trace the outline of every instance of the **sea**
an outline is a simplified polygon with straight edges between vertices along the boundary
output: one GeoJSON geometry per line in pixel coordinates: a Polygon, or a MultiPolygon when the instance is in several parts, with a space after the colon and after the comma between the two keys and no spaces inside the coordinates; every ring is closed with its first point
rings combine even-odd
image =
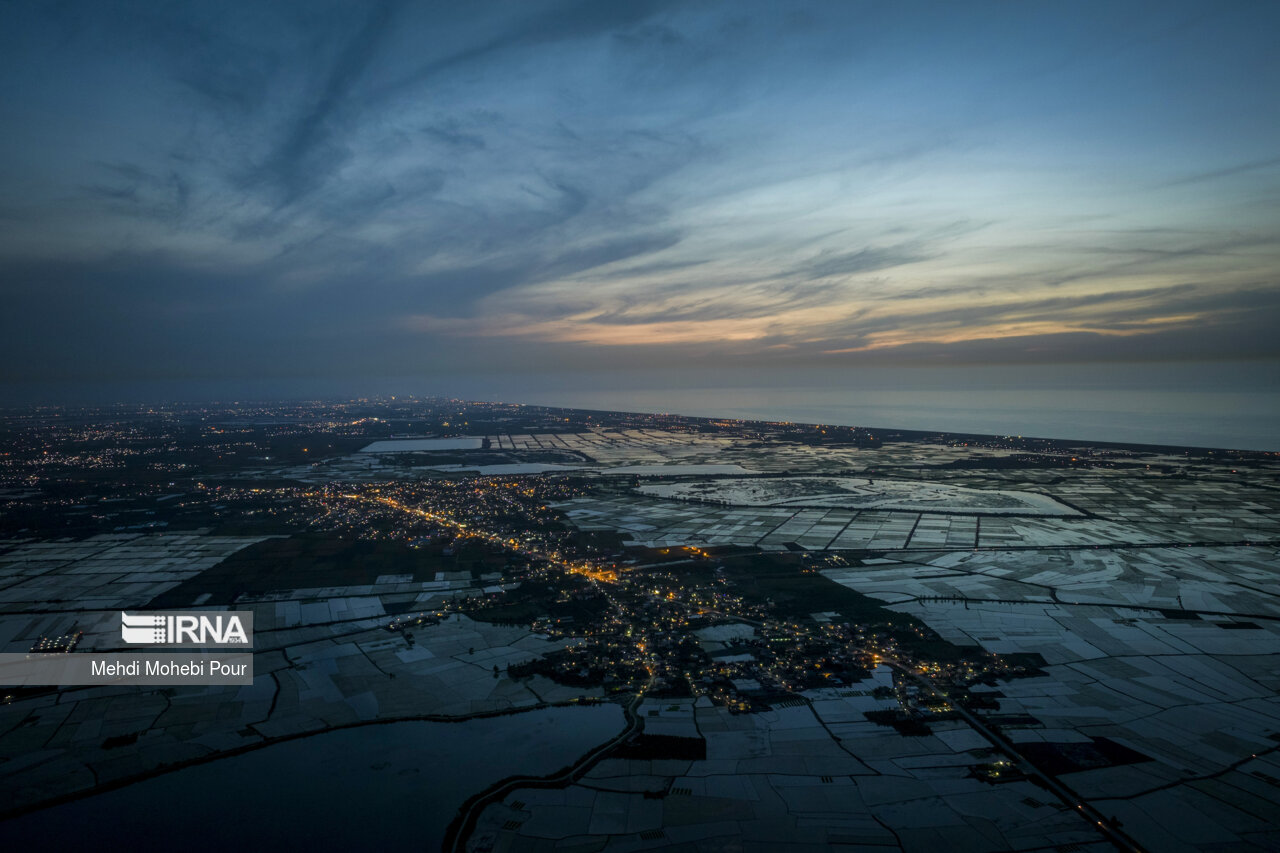
{"type": "Polygon", "coordinates": [[[667,370],[543,369],[533,364],[498,374],[460,370],[393,377],[347,378],[312,377],[81,385],[0,386],[0,404],[104,402],[252,402],[413,395],[617,411],[915,430],[1280,452],[1280,360],[1067,364],[1059,365],[835,368],[829,367],[704,367],[695,363],[667,370]]]}

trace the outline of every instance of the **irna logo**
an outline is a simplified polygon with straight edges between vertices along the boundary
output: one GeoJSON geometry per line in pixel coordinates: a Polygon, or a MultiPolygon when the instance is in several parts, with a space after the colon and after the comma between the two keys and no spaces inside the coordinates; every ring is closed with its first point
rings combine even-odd
{"type": "Polygon", "coordinates": [[[249,646],[252,627],[252,612],[152,612],[131,614],[121,611],[121,636],[125,643],[135,645],[197,646],[206,647],[249,646]]]}

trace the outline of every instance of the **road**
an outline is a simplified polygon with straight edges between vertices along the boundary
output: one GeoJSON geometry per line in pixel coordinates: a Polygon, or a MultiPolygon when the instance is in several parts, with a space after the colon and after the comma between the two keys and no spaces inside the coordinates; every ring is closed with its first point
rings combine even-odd
{"type": "Polygon", "coordinates": [[[1094,824],[1096,829],[1118,848],[1131,853],[1145,853],[1144,849],[1108,821],[1104,815],[1069,788],[1062,784],[1054,777],[1042,771],[1023,756],[1012,742],[997,730],[989,726],[976,715],[954,703],[931,683],[898,662],[881,657],[881,662],[889,665],[935,697],[942,700],[996,747],[1016,761],[1019,769],[1028,777],[1037,781],[1074,809],[1084,818],[1094,824]]]}

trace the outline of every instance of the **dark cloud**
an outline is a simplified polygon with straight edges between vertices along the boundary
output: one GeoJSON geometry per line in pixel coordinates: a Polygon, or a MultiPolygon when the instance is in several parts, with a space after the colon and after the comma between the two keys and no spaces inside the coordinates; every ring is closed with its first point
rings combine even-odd
{"type": "Polygon", "coordinates": [[[105,202],[111,211],[125,215],[159,220],[175,225],[187,214],[192,190],[188,181],[175,169],[163,174],[153,174],[133,164],[123,163],[101,163],[102,182],[82,186],[81,190],[89,197],[105,202]]]}
{"type": "Polygon", "coordinates": [[[1224,178],[1252,172],[1267,170],[1280,166],[1280,156],[1194,174],[1165,183],[1166,188],[1217,180],[1224,178]]]}
{"type": "Polygon", "coordinates": [[[379,45],[393,23],[400,0],[382,0],[366,5],[368,13],[325,72],[318,90],[288,129],[285,136],[268,158],[259,177],[266,177],[278,183],[282,191],[281,204],[291,204],[313,189],[324,176],[346,157],[346,150],[331,140],[330,122],[350,91],[375,57],[379,45]]]}
{"type": "MultiPolygon", "coordinates": [[[[597,244],[544,255],[522,254],[499,266],[471,266],[404,278],[397,287],[404,293],[406,313],[424,312],[443,317],[473,316],[482,301],[499,293],[542,282],[579,275],[610,264],[674,246],[679,242],[679,234],[670,232],[645,234],[610,239],[597,244]]],[[[563,310],[563,304],[556,304],[553,313],[563,310]]]]}
{"type": "Polygon", "coordinates": [[[457,120],[449,120],[440,125],[423,127],[421,132],[429,138],[444,145],[455,153],[462,153],[483,150],[486,146],[483,136],[479,134],[462,130],[457,120]]]}
{"type": "Polygon", "coordinates": [[[449,70],[477,62],[504,52],[572,39],[580,39],[630,26],[678,3],[667,0],[635,0],[625,3],[599,3],[592,0],[579,0],[575,2],[542,6],[546,10],[526,16],[518,16],[495,36],[420,65],[372,93],[375,98],[387,98],[409,88],[416,88],[449,70]]]}
{"type": "Polygon", "coordinates": [[[549,280],[568,277],[603,266],[668,249],[678,244],[680,239],[679,232],[644,234],[607,240],[560,254],[541,266],[533,280],[549,280]]]}
{"type": "MultiPolygon", "coordinates": [[[[1204,341],[1187,351],[1187,358],[1239,356],[1280,356],[1280,342],[1273,333],[1271,319],[1280,313],[1280,293],[1273,286],[1261,284],[1235,291],[1228,300],[1212,286],[1186,284],[1148,290],[1117,291],[1040,299],[1010,304],[972,305],[931,312],[863,316],[843,325],[841,334],[810,345],[810,349],[835,350],[863,347],[875,343],[877,334],[908,328],[967,330],[1041,323],[1088,326],[1092,331],[1038,334],[1034,336],[1008,336],[1024,347],[1028,341],[1054,341],[1052,352],[1075,359],[1093,360],[1101,354],[1136,353],[1149,344],[1162,359],[1177,355],[1173,349],[1159,344],[1159,340],[1184,340],[1204,333],[1204,341]],[[1069,348],[1079,341],[1090,341],[1090,349],[1072,353],[1069,348]],[[1106,334],[1144,332],[1118,341],[1106,334]]],[[[978,344],[968,341],[959,343],[909,343],[887,348],[884,352],[858,357],[911,359],[920,352],[943,352],[952,347],[969,352],[977,351],[1006,352],[1015,344],[995,343],[978,344]]]]}
{"type": "Polygon", "coordinates": [[[927,260],[935,256],[923,252],[916,246],[905,245],[893,247],[863,249],[853,252],[840,253],[828,251],[820,254],[804,264],[793,269],[791,273],[811,279],[818,279],[874,272],[927,260]]]}

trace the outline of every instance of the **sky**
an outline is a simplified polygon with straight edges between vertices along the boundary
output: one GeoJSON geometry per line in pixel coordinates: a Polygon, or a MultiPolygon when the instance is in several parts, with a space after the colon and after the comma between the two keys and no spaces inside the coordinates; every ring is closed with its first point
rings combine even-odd
{"type": "Polygon", "coordinates": [[[540,2],[7,3],[0,16],[0,382],[39,387],[61,382],[421,377],[622,375],[629,371],[850,371],[913,367],[1209,362],[1234,359],[1274,365],[1280,354],[1280,5],[1268,3],[540,2]]]}

